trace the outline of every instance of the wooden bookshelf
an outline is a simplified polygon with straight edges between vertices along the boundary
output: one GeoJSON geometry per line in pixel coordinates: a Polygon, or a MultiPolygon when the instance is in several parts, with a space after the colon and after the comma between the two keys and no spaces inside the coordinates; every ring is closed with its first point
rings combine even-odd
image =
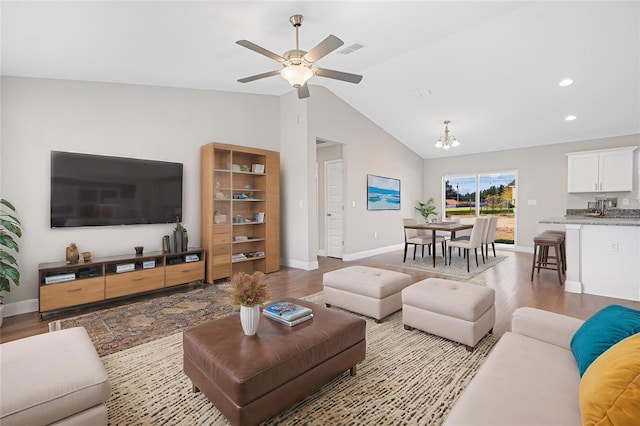
{"type": "Polygon", "coordinates": [[[205,270],[206,281],[211,283],[215,280],[229,277],[235,273],[261,271],[266,273],[276,271],[280,269],[279,156],[277,152],[219,143],[214,142],[201,147],[201,244],[210,254],[205,270]]]}

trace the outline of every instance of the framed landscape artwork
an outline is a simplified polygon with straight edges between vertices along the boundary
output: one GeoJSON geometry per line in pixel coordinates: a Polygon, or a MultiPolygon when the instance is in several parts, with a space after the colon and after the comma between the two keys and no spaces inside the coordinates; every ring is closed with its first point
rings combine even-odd
{"type": "Polygon", "coordinates": [[[367,210],[400,210],[400,179],[378,176],[369,174],[367,176],[367,210]]]}

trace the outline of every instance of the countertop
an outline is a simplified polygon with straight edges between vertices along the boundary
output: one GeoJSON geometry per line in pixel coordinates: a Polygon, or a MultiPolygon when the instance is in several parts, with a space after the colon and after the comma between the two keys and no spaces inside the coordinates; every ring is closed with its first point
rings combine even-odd
{"type": "Polygon", "coordinates": [[[616,226],[640,226],[640,218],[620,218],[600,217],[578,216],[565,216],[563,217],[550,217],[539,221],[539,223],[554,224],[570,224],[593,225],[616,226]]]}

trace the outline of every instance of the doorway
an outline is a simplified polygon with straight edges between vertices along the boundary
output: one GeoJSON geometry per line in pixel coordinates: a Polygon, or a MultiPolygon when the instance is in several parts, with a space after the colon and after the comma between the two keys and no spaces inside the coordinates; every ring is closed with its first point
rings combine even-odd
{"type": "Polygon", "coordinates": [[[344,181],[343,144],[317,139],[316,144],[316,171],[317,205],[317,255],[333,257],[342,259],[344,248],[344,192],[346,187],[344,181]]]}
{"type": "Polygon", "coordinates": [[[326,209],[325,218],[325,238],[326,256],[338,258],[342,259],[343,249],[343,165],[342,160],[325,161],[325,205],[326,209]]]}

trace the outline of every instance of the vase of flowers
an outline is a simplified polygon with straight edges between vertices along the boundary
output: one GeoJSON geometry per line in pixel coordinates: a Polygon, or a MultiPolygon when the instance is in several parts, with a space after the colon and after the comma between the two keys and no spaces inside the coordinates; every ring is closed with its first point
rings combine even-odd
{"type": "Polygon", "coordinates": [[[260,317],[260,305],[267,301],[270,296],[270,288],[265,284],[264,280],[265,274],[259,271],[257,271],[252,274],[241,272],[234,275],[231,280],[231,298],[232,304],[240,306],[240,318],[244,333],[247,335],[255,335],[258,328],[260,317]]]}

